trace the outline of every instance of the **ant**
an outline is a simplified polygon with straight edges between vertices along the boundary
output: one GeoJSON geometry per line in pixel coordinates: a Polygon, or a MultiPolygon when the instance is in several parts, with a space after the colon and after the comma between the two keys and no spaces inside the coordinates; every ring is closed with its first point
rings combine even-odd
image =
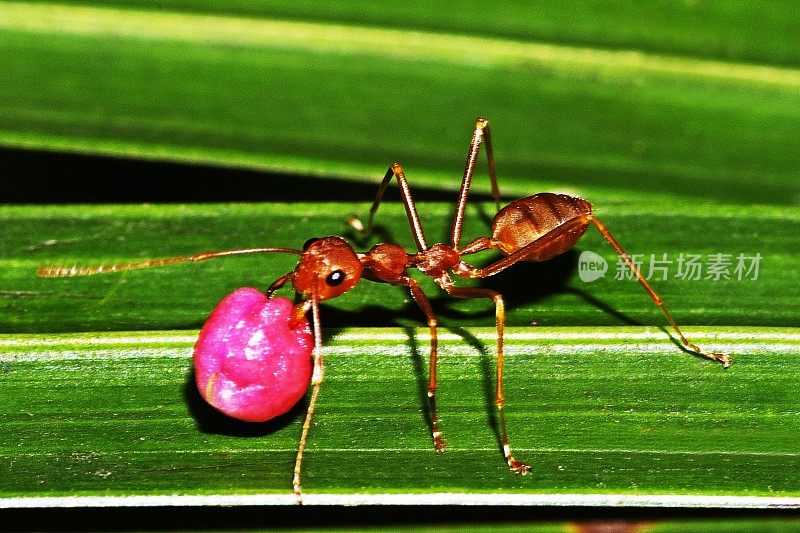
{"type": "Polygon", "coordinates": [[[505,418],[505,401],[503,388],[505,307],[502,294],[488,288],[456,286],[452,278],[484,278],[497,274],[520,261],[546,261],[571,249],[590,225],[594,226],[622,259],[656,306],[660,308],[685,349],[722,364],[727,368],[732,362],[727,354],[703,350],[685,337],[658,294],[642,276],[637,267],[603,223],[592,214],[592,206],[587,200],[563,194],[541,193],[515,200],[501,209],[488,120],[478,117],[470,143],[452,227],[450,243],[428,244],[402,166],[398,163],[391,165],[383,178],[373,202],[366,227],[355,215],[346,221],[362,238],[372,232],[376,213],[386,190],[394,178],[397,182],[416,246],[416,252],[410,253],[396,243],[381,243],[362,253],[357,252],[343,239],[336,236],[308,239],[301,250],[275,247],[205,252],[196,255],[92,267],[41,267],[37,274],[47,277],[69,277],[121,271],[205,260],[234,255],[273,252],[293,253],[301,256],[295,269],[274,281],[265,292],[268,297],[289,282],[302,300],[294,306],[294,321],[298,320],[311,311],[314,337],[312,391],[298,447],[294,470],[294,491],[301,504],[301,467],[305,446],[323,375],[322,348],[319,303],[336,297],[352,289],[362,279],[406,287],[426,318],[430,333],[430,361],[427,393],[434,447],[438,453],[445,450],[436,403],[438,350],[437,328],[438,322],[427,297],[416,280],[408,274],[412,267],[429,276],[448,294],[457,298],[487,298],[494,303],[497,335],[496,348],[496,388],[495,401],[499,416],[502,451],[509,468],[516,474],[528,474],[530,467],[512,455],[505,418]],[[481,144],[485,144],[492,194],[497,210],[491,226],[492,237],[480,237],[462,246],[461,237],[469,191],[481,144]],[[503,257],[484,267],[476,267],[464,261],[463,257],[487,250],[499,250],[503,257]]]}

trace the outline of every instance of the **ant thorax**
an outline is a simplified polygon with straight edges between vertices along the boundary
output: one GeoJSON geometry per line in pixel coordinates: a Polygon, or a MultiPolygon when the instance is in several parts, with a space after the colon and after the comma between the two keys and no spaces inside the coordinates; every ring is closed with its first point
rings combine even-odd
{"type": "Polygon", "coordinates": [[[432,277],[437,278],[458,267],[461,261],[458,253],[450,246],[440,243],[434,245],[426,250],[421,251],[410,258],[413,265],[417,267],[421,272],[432,277]]]}

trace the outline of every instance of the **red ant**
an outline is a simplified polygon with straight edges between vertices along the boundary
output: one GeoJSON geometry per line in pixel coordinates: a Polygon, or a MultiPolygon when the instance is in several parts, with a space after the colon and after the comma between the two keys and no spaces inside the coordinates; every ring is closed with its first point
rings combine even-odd
{"type": "Polygon", "coordinates": [[[488,298],[494,302],[497,329],[496,404],[499,416],[501,443],[506,462],[514,473],[526,475],[531,467],[513,457],[509,441],[504,411],[503,373],[504,369],[503,344],[505,316],[502,294],[487,288],[466,288],[455,286],[452,275],[462,278],[483,278],[494,275],[520,261],[544,261],[559,255],[573,247],[591,223],[623,260],[654,303],[660,308],[685,349],[728,366],[732,363],[726,354],[702,350],[686,338],[658,295],[607,228],[592,213],[591,204],[583,199],[562,194],[542,193],[516,200],[501,209],[488,121],[478,117],[470,144],[452,228],[450,244],[439,243],[428,245],[402,166],[396,162],[389,168],[380,185],[372,206],[366,228],[355,215],[347,221],[362,237],[371,233],[376,212],[393,177],[397,181],[417,249],[416,253],[408,253],[398,244],[380,243],[363,253],[358,253],[342,238],[333,236],[307,241],[302,250],[275,247],[206,252],[197,255],[93,267],[45,267],[38,270],[40,276],[57,277],[87,275],[198,261],[233,255],[269,252],[286,252],[300,255],[300,260],[293,271],[280,277],[270,285],[266,292],[269,296],[289,281],[303,300],[294,307],[298,318],[312,310],[314,342],[314,368],[311,383],[313,387],[298,447],[294,471],[294,490],[299,500],[301,492],[300,475],[304,449],[323,375],[319,302],[334,298],[352,289],[362,278],[407,287],[426,318],[431,337],[428,394],[434,448],[441,453],[446,447],[440,428],[436,404],[438,347],[437,320],[427,297],[408,271],[412,267],[431,277],[445,292],[458,298],[488,298]],[[469,190],[481,143],[485,143],[492,194],[498,210],[491,225],[492,236],[478,238],[462,247],[460,242],[469,190]],[[497,250],[506,256],[486,266],[478,268],[464,261],[465,256],[487,250],[497,250]]]}

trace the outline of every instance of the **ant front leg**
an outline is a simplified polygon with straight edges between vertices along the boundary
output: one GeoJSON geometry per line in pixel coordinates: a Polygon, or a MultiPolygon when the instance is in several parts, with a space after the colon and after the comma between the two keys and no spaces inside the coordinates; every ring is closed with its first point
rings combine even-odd
{"type": "Polygon", "coordinates": [[[460,298],[491,298],[495,304],[496,310],[497,347],[496,402],[500,421],[501,443],[504,456],[511,470],[518,474],[524,475],[530,471],[530,467],[525,463],[517,460],[513,457],[510,446],[505,416],[504,379],[504,329],[505,315],[503,298],[500,293],[489,289],[479,288],[463,288],[451,286],[444,286],[445,290],[452,296],[460,298]]]}
{"type": "Polygon", "coordinates": [[[439,428],[439,420],[436,402],[438,351],[437,319],[427,298],[418,283],[410,277],[406,277],[400,282],[408,287],[413,298],[425,315],[427,320],[431,336],[429,372],[429,382],[427,394],[428,398],[432,433],[435,448],[437,452],[443,452],[446,448],[446,444],[443,439],[442,434],[439,428]]]}
{"type": "Polygon", "coordinates": [[[322,338],[319,311],[319,304],[315,293],[310,302],[313,322],[314,344],[314,354],[313,371],[311,381],[312,391],[302,429],[301,437],[299,441],[293,474],[293,488],[297,504],[303,505],[301,479],[302,464],[307,438],[311,425],[320,388],[323,378],[322,343],[322,338]]]}
{"type": "Polygon", "coordinates": [[[347,224],[354,228],[360,236],[365,237],[372,233],[374,222],[375,215],[385,192],[392,178],[395,177],[398,183],[402,199],[416,245],[419,251],[423,251],[428,249],[428,247],[415,205],[402,167],[398,162],[390,166],[381,183],[374,199],[369,215],[367,226],[365,227],[356,215],[351,215],[347,220],[347,224]]]}

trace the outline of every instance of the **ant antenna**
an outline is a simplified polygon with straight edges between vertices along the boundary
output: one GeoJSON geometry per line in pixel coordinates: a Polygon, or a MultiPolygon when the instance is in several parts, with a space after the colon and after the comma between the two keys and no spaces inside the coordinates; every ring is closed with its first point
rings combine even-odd
{"type": "Polygon", "coordinates": [[[220,251],[211,251],[188,256],[181,256],[159,259],[113,264],[106,264],[94,266],[74,266],[70,267],[58,266],[45,266],[37,269],[37,275],[41,277],[65,277],[86,276],[98,274],[124,271],[170,265],[189,262],[198,262],[225,256],[272,252],[281,252],[302,255],[302,251],[297,249],[278,247],[268,247],[266,248],[256,248],[220,251]]]}

